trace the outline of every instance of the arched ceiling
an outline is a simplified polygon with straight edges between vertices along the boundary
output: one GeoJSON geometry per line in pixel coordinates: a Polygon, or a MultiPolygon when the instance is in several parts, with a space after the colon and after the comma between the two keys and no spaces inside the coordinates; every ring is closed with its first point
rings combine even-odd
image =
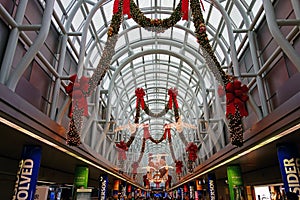
{"type": "MultiPolygon", "coordinates": [[[[163,110],[168,101],[168,88],[178,88],[178,97],[179,111],[183,122],[187,124],[182,133],[178,133],[174,127],[171,131],[173,146],[177,159],[186,160],[185,144],[194,141],[200,149],[198,155],[199,159],[196,164],[206,159],[226,145],[226,137],[223,132],[226,121],[224,114],[224,99],[220,99],[217,94],[218,83],[206,63],[194,33],[195,28],[189,13],[189,20],[181,20],[173,27],[163,32],[153,32],[140,27],[135,21],[125,16],[120,28],[119,35],[111,65],[100,85],[95,99],[90,100],[91,104],[99,104],[93,120],[98,121],[100,125],[93,129],[103,133],[98,135],[89,130],[85,137],[89,138],[86,143],[96,152],[110,160],[113,164],[118,165],[117,156],[114,156],[115,148],[115,143],[129,139],[131,132],[125,128],[117,132],[113,131],[118,127],[125,126],[134,122],[136,107],[135,89],[143,88],[146,94],[144,98],[146,103],[152,112],[157,113],[163,110]]],[[[63,25],[68,34],[68,48],[79,64],[79,69],[83,69],[83,74],[90,77],[98,64],[103,53],[107,39],[107,31],[112,19],[113,1],[79,0],[56,0],[55,5],[55,15],[60,18],[63,25]]],[[[204,10],[203,15],[206,23],[209,42],[219,62],[225,71],[236,72],[237,59],[248,40],[246,34],[251,23],[255,18],[259,18],[262,2],[253,0],[216,0],[214,1],[203,1],[204,10]]],[[[163,19],[169,17],[179,2],[178,0],[135,0],[141,11],[149,18],[154,19],[158,18],[163,19]]],[[[159,139],[163,133],[164,124],[174,123],[174,112],[169,111],[162,117],[154,118],[141,111],[140,124],[149,124],[149,129],[153,138],[159,139]]],[[[156,145],[147,139],[144,156],[140,166],[147,166],[149,154],[170,154],[170,150],[167,140],[156,145]]],[[[143,129],[139,128],[134,141],[128,152],[129,160],[135,161],[140,153],[143,135],[143,129]]],[[[174,166],[174,162],[171,157],[167,155],[166,160],[168,165],[174,166]]],[[[129,173],[131,165],[127,165],[124,170],[129,173]]],[[[90,126],[92,120],[88,121],[90,126]]]]}

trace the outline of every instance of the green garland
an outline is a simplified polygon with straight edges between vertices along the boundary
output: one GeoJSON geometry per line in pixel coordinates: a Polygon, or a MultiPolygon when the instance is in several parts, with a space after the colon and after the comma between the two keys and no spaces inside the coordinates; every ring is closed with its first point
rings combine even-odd
{"type": "Polygon", "coordinates": [[[195,31],[197,39],[198,44],[199,43],[202,50],[203,55],[207,63],[207,64],[217,80],[223,85],[225,85],[228,83],[228,79],[226,73],[222,70],[221,66],[216,57],[209,42],[208,37],[206,32],[206,28],[203,16],[201,10],[199,1],[195,0],[190,0],[190,5],[192,12],[192,19],[195,27],[195,31]]]}
{"type": "Polygon", "coordinates": [[[134,1],[135,0],[131,0],[130,3],[130,13],[133,20],[142,27],[146,29],[147,30],[155,32],[163,32],[167,29],[174,27],[174,26],[177,22],[181,20],[182,15],[181,8],[181,2],[180,0],[175,10],[171,15],[169,18],[163,19],[153,19],[147,18],[144,14],[137,6],[134,1]]]}

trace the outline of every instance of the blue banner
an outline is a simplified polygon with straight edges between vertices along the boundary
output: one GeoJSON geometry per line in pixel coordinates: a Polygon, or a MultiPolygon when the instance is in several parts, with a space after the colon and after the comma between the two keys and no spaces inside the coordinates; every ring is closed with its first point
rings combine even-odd
{"type": "Polygon", "coordinates": [[[41,147],[39,146],[33,146],[29,145],[23,147],[22,155],[21,160],[19,163],[19,170],[17,173],[17,179],[15,185],[13,198],[12,196],[12,200],[19,199],[34,200],[34,197],[36,189],[36,185],[38,177],[39,167],[40,169],[41,153],[41,147]]]}
{"type": "Polygon", "coordinates": [[[280,144],[278,145],[277,146],[277,153],[280,166],[281,173],[283,182],[284,182],[285,192],[289,192],[296,193],[299,197],[300,195],[300,160],[299,153],[297,150],[296,146],[292,144],[280,144]]]}
{"type": "Polygon", "coordinates": [[[99,192],[100,192],[98,196],[99,198],[97,199],[102,200],[106,200],[107,196],[108,179],[108,176],[105,174],[106,175],[101,175],[99,178],[99,192]]]}
{"type": "Polygon", "coordinates": [[[208,176],[208,188],[210,200],[218,200],[217,187],[216,181],[216,177],[214,173],[209,173],[208,176]]]}

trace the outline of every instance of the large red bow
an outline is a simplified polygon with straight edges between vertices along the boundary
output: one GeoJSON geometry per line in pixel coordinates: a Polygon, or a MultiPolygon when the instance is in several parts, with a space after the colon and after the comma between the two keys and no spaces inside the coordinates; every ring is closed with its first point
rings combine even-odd
{"type": "Polygon", "coordinates": [[[192,142],[191,142],[187,145],[186,150],[188,153],[188,159],[189,161],[193,161],[193,162],[197,159],[197,155],[196,154],[198,149],[197,145],[192,142]]]}
{"type": "Polygon", "coordinates": [[[178,90],[175,88],[170,88],[168,91],[168,95],[170,96],[169,99],[168,105],[169,109],[172,109],[173,101],[174,98],[175,108],[179,109],[178,108],[178,105],[177,98],[176,98],[178,94],[178,90]]]}
{"type": "Polygon", "coordinates": [[[242,84],[241,82],[237,80],[233,80],[233,81],[228,83],[226,86],[226,115],[228,118],[229,114],[234,115],[236,111],[237,108],[241,116],[248,116],[248,113],[245,104],[246,102],[249,98],[247,94],[248,90],[249,90],[247,86],[242,84]]]}
{"type": "Polygon", "coordinates": [[[143,99],[144,95],[145,97],[145,93],[143,89],[144,88],[137,88],[135,91],[136,96],[137,96],[136,106],[137,108],[139,103],[140,104],[143,110],[145,107],[144,97],[143,99]]]}

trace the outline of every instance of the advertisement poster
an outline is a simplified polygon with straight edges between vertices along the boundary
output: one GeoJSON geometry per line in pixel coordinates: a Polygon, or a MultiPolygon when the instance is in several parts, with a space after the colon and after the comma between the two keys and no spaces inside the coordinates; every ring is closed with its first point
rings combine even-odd
{"type": "Polygon", "coordinates": [[[100,194],[97,196],[99,196],[99,200],[106,200],[107,196],[108,179],[108,176],[106,175],[101,175],[99,178],[99,190],[100,194]]]}
{"type": "Polygon", "coordinates": [[[284,183],[285,193],[289,192],[294,193],[300,198],[300,158],[299,153],[297,150],[296,146],[292,144],[280,144],[278,145],[277,146],[277,153],[281,171],[282,179],[284,183]]]}
{"type": "Polygon", "coordinates": [[[40,169],[41,153],[41,146],[27,145],[23,147],[23,150],[21,158],[21,159],[19,163],[19,170],[17,173],[16,181],[14,190],[14,194],[12,198],[13,200],[15,199],[19,199],[34,200],[34,197],[36,189],[36,185],[38,177],[39,167],[40,169]]]}
{"type": "Polygon", "coordinates": [[[74,185],[78,188],[87,188],[88,182],[88,177],[89,171],[88,167],[84,166],[77,166],[75,170],[75,172],[74,185]]]}
{"type": "Polygon", "coordinates": [[[241,170],[239,165],[233,165],[227,167],[227,172],[230,195],[230,199],[233,200],[242,200],[244,199],[243,183],[242,177],[241,170]]]}
{"type": "Polygon", "coordinates": [[[216,181],[216,177],[214,173],[210,173],[209,175],[208,173],[208,188],[209,196],[210,200],[218,200],[217,187],[216,181]]]}

